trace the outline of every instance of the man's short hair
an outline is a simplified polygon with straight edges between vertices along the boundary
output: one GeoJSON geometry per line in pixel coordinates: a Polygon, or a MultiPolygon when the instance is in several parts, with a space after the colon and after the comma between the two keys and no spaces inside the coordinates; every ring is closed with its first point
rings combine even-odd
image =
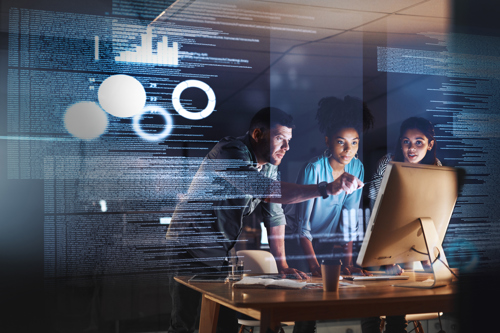
{"type": "Polygon", "coordinates": [[[293,121],[293,117],[280,109],[273,107],[265,107],[257,112],[253,117],[250,123],[249,132],[251,133],[257,128],[261,128],[270,129],[279,124],[280,125],[293,129],[296,127],[293,121]]]}

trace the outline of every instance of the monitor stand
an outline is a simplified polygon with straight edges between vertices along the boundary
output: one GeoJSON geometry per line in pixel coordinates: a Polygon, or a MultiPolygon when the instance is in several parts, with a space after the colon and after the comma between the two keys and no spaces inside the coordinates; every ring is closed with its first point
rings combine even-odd
{"type": "Polygon", "coordinates": [[[426,248],[426,253],[430,261],[434,277],[434,281],[413,282],[393,285],[399,287],[430,288],[435,288],[445,286],[451,284],[452,280],[452,274],[448,268],[448,264],[445,255],[444,251],[439,241],[439,239],[433,220],[430,218],[419,218],[426,248]]]}

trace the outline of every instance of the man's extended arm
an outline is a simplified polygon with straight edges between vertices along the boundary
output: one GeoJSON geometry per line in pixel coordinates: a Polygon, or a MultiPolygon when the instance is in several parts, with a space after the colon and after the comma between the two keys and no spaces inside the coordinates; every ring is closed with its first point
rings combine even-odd
{"type": "MultiPolygon", "coordinates": [[[[281,197],[271,197],[265,200],[274,203],[289,204],[298,203],[321,196],[321,195],[316,184],[306,185],[297,184],[284,182],[280,182],[279,186],[281,193],[281,197]]],[[[363,187],[363,183],[356,177],[346,172],[345,172],[333,182],[327,184],[327,194],[332,195],[336,195],[344,191],[349,194],[362,187],[363,187]]]]}

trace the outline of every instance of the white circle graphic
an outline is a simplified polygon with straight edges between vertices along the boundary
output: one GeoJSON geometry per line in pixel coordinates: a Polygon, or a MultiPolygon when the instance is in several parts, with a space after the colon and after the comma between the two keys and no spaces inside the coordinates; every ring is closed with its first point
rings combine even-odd
{"type": "Polygon", "coordinates": [[[69,133],[78,138],[86,140],[90,140],[98,137],[104,133],[107,127],[108,123],[107,115],[96,102],[78,102],[78,103],[71,105],[67,110],[64,116],[64,125],[69,133]]]}
{"type": "Polygon", "coordinates": [[[215,94],[211,87],[207,84],[201,81],[197,80],[187,80],[182,82],[177,85],[172,93],[172,103],[174,108],[179,114],[185,118],[192,120],[199,120],[207,117],[214,111],[216,103],[216,99],[215,94]],[[186,88],[198,88],[204,91],[208,99],[208,103],[205,109],[199,112],[192,112],[185,110],[180,101],[181,94],[186,88]]]}
{"type": "Polygon", "coordinates": [[[133,127],[136,133],[142,138],[148,141],[158,141],[166,138],[171,132],[173,124],[171,116],[166,110],[159,106],[146,106],[141,113],[134,116],[133,119],[133,127]],[[166,122],[164,130],[162,132],[155,134],[147,133],[141,128],[140,121],[143,115],[148,112],[159,114],[163,116],[166,122]]]}
{"type": "Polygon", "coordinates": [[[141,113],[146,103],[146,93],[144,87],[136,78],[126,75],[121,74],[111,76],[104,80],[100,86],[98,92],[98,99],[101,106],[104,110],[114,116],[122,118],[134,116],[141,113]]]}

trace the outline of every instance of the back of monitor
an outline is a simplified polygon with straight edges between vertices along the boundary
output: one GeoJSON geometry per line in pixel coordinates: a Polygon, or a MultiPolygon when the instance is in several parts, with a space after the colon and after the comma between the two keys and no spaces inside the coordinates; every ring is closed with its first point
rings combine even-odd
{"type": "Polygon", "coordinates": [[[442,244],[458,195],[457,170],[454,168],[391,162],[386,169],[357,261],[360,266],[365,267],[385,265],[417,261],[427,260],[428,256],[417,252],[427,253],[426,247],[423,235],[420,218],[426,218],[432,220],[437,234],[438,243],[442,244]],[[413,252],[412,247],[418,250],[413,252]]]}

